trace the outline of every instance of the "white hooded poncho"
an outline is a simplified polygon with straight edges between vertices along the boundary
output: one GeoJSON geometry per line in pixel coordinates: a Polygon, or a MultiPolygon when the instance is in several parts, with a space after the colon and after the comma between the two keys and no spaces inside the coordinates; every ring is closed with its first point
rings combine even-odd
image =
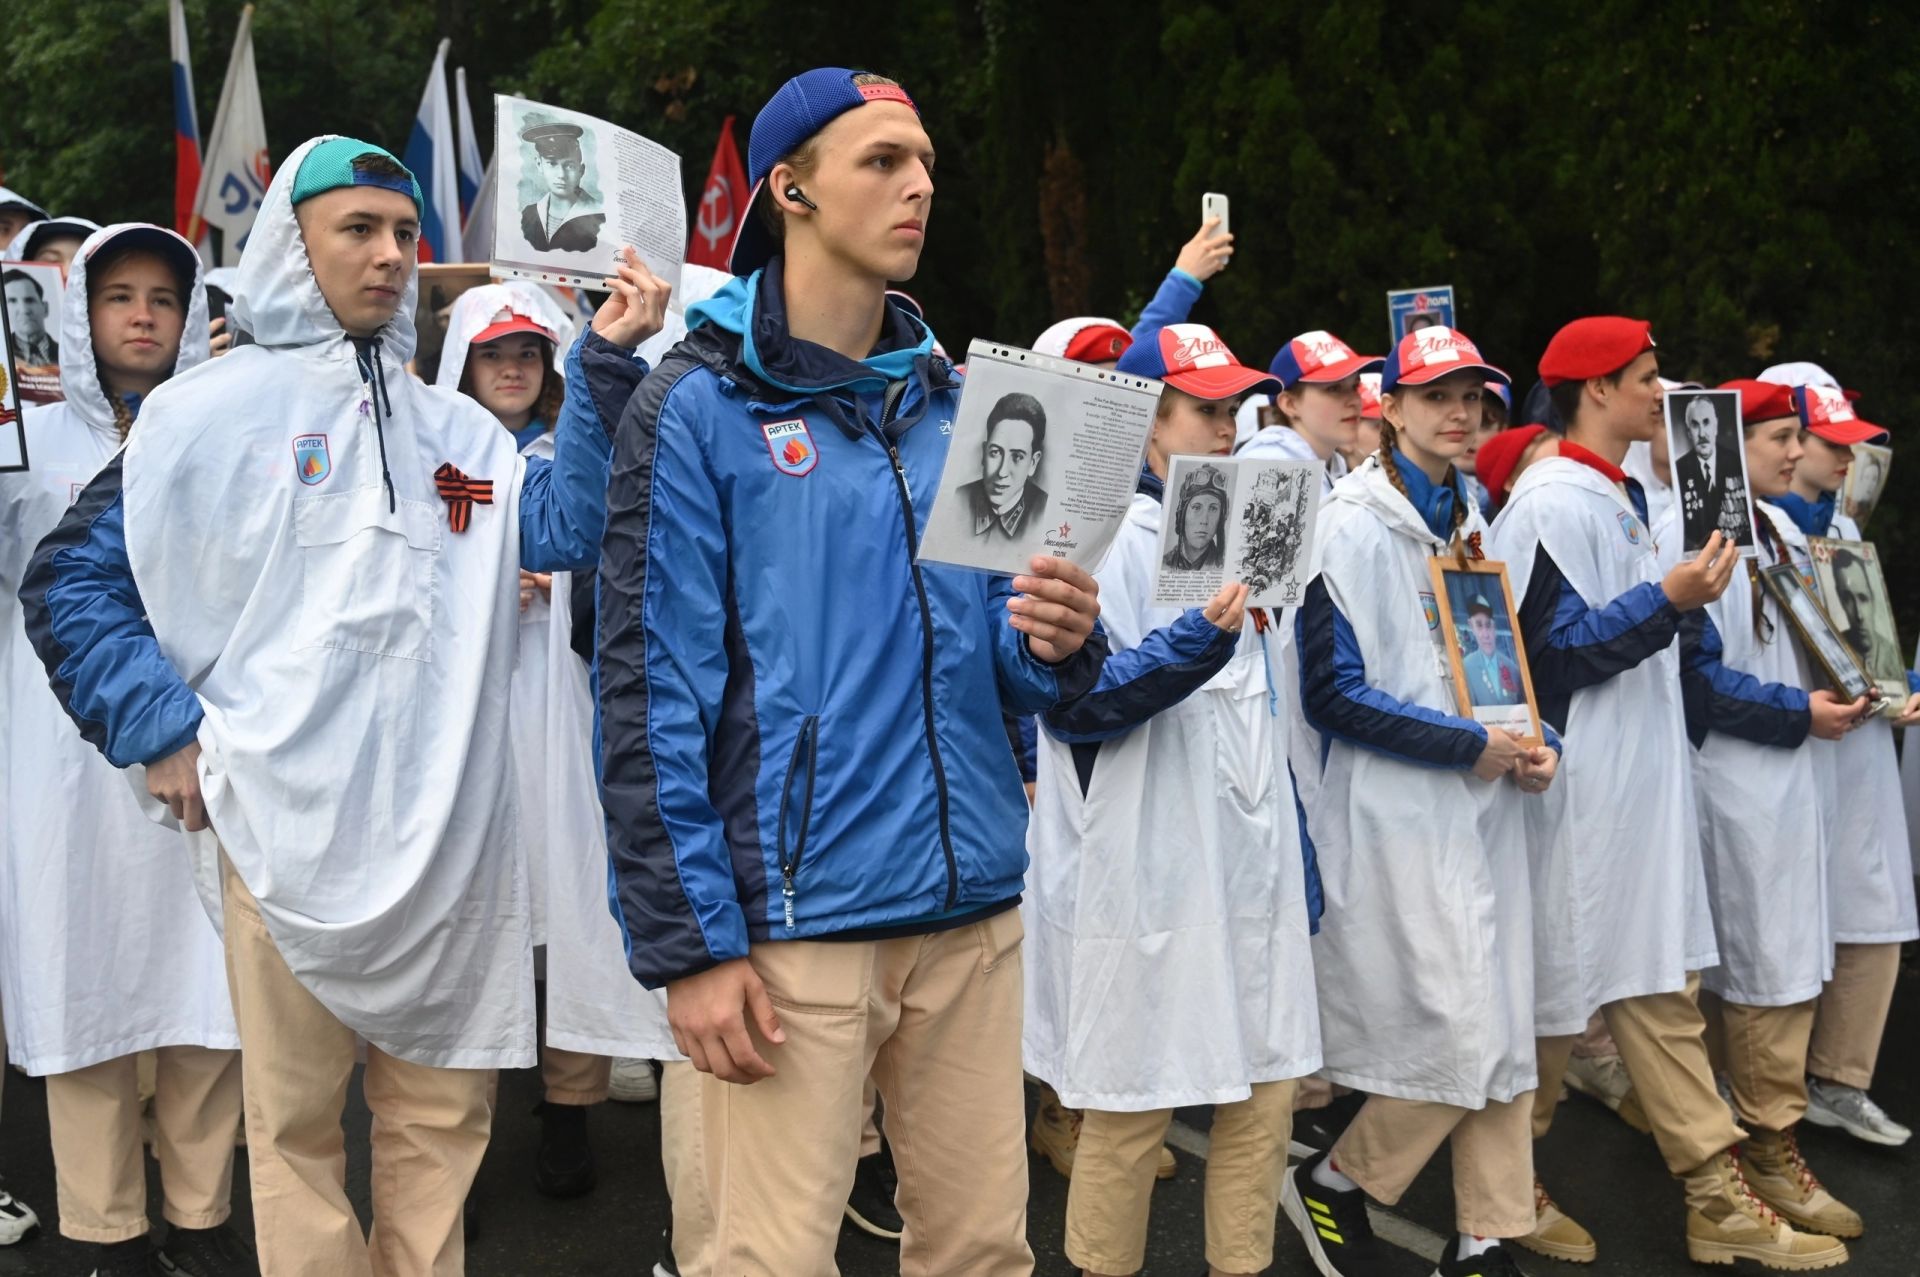
{"type": "MultiPolygon", "coordinates": [[[[34,1075],[66,1072],[155,1047],[181,1044],[232,1050],[238,1046],[219,936],[196,901],[190,862],[174,835],[148,821],[123,775],[81,736],[48,686],[47,674],[25,637],[17,592],[34,548],[121,445],[96,366],[89,323],[88,263],[99,248],[133,226],[121,223],[90,235],[70,267],[60,342],[65,403],[27,408],[24,419],[32,470],[0,475],[0,998],[11,1060],[34,1075]]],[[[196,276],[187,298],[176,374],[205,362],[209,347],[205,295],[196,276]]]]}
{"type": "Polygon", "coordinates": [[[217,913],[217,855],[224,848],[295,976],[342,1022],[388,1053],[419,1064],[459,1067],[527,1067],[534,1061],[530,897],[516,838],[507,702],[518,627],[519,495],[526,465],[491,415],[455,390],[422,386],[402,370],[413,346],[416,284],[410,275],[400,312],[377,336],[384,393],[366,381],[312,274],[288,193],[312,142],[288,156],[269,187],[239,269],[231,315],[253,342],[163,388],[150,400],[125,462],[126,548],[159,645],[202,702],[200,781],[214,830],[194,838],[207,908],[217,913]],[[492,482],[492,503],[475,505],[465,531],[454,531],[433,476],[448,463],[470,479],[492,482]],[[394,492],[382,482],[382,446],[394,492]]]}

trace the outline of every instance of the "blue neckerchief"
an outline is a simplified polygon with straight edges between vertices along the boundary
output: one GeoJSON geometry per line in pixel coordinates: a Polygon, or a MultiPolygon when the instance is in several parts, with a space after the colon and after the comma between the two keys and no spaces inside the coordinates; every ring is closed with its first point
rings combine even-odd
{"type": "MultiPolygon", "coordinates": [[[[1465,494],[1457,488],[1434,483],[1399,450],[1395,449],[1393,455],[1409,501],[1435,537],[1445,540],[1451,536],[1453,527],[1453,513],[1456,501],[1465,502],[1465,494]]],[[[1455,484],[1459,483],[1459,474],[1455,471],[1455,484]]]]}
{"type": "Polygon", "coordinates": [[[514,438],[517,449],[523,451],[528,446],[543,436],[548,430],[547,424],[543,421],[535,419],[530,421],[528,425],[513,433],[514,438]]]}
{"type": "Polygon", "coordinates": [[[1823,493],[1817,501],[1810,501],[1791,492],[1769,500],[1786,514],[1802,532],[1810,536],[1826,536],[1831,527],[1837,504],[1837,494],[1832,492],[1823,493]]]}

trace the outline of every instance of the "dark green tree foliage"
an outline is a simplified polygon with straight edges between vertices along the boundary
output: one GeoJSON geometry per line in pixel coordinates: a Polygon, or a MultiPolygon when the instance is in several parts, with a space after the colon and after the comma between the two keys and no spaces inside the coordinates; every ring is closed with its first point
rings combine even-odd
{"type": "MultiPolygon", "coordinates": [[[[1275,3],[1184,0],[1102,7],[1056,0],[973,0],[969,3],[784,0],[451,0],[399,5],[358,0],[261,0],[254,35],[274,156],[323,129],[403,146],[436,37],[451,35],[485,128],[491,91],[518,92],[602,114],[679,150],[690,200],[697,196],[721,117],[739,115],[742,148],[754,110],[786,74],[833,62],[892,73],[916,96],[940,153],[938,217],[914,291],[956,353],[973,335],[1025,342],[1056,317],[1081,312],[1133,317],[1192,230],[1203,190],[1229,193],[1240,250],[1200,309],[1250,363],[1302,328],[1329,327],[1365,350],[1384,346],[1388,287],[1454,283],[1464,328],[1523,383],[1552,330],[1578,313],[1613,312],[1651,316],[1668,373],[1717,382],[1783,359],[1816,359],[1862,392],[1865,415],[1896,428],[1897,475],[1920,483],[1920,322],[1920,246],[1905,225],[1920,196],[1920,25],[1911,6],[1791,0],[1656,5],[1620,0],[1275,3]]],[[[0,159],[8,183],[56,207],[100,218],[169,218],[173,159],[162,0],[0,0],[6,111],[0,114],[0,159]]],[[[1883,550],[1909,642],[1917,635],[1920,502],[1894,490],[1869,532],[1883,550]]],[[[210,128],[238,0],[188,0],[203,131],[210,128]]]]}

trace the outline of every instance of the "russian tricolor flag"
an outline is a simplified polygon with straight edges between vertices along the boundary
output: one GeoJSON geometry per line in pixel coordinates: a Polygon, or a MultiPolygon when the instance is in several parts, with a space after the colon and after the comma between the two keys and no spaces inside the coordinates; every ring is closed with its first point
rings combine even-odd
{"type": "Polygon", "coordinates": [[[204,230],[195,215],[195,201],[201,182],[202,162],[187,31],[182,0],[169,0],[171,63],[176,142],[175,229],[192,243],[199,244],[204,237],[204,230]]]}
{"type": "Polygon", "coordinates": [[[451,41],[441,39],[402,159],[421,187],[424,200],[419,258],[420,263],[458,261],[461,254],[457,157],[445,65],[451,41]]]}

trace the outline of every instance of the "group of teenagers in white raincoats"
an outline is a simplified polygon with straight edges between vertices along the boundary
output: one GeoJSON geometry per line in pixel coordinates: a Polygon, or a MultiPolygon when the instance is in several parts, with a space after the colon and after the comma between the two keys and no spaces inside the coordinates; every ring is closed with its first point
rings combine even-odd
{"type": "MultiPolygon", "coordinates": [[[[1365,1201],[1392,1202],[1452,1136],[1458,1238],[1437,1270],[1450,1277],[1518,1271],[1506,1245],[1590,1259],[1594,1242],[1551,1203],[1531,1171],[1557,1050],[1601,1010],[1647,1094],[1664,1156],[1687,1187],[1689,1252],[1697,1259],[1826,1268],[1844,1245],[1781,1223],[1855,1234],[1804,1165],[1790,1128],[1806,1107],[1730,1060],[1739,1115],[1770,1160],[1738,1160],[1746,1135],[1715,1095],[1694,987],[1702,973],[1754,1041],[1788,1041],[1835,971],[1835,945],[1884,946],[1916,936],[1910,866],[1887,720],[1836,703],[1815,685],[1770,597],[1749,588],[1727,551],[1682,563],[1672,518],[1652,520],[1618,455],[1658,426],[1647,325],[1601,319],[1563,330],[1541,376],[1563,393],[1569,436],[1559,455],[1536,461],[1490,527],[1455,467],[1490,383],[1507,383],[1467,337],[1448,328],[1411,333],[1383,360],[1320,334],[1291,342],[1271,375],[1243,366],[1212,331],[1169,317],[1112,348],[1118,367],[1165,383],[1138,492],[1098,580],[1110,653],[1096,687],[1042,715],[1022,912],[1027,927],[1024,1064],[1082,1112],[1067,1252],[1093,1274],[1141,1268],[1156,1153],[1178,1106],[1217,1105],[1207,1185],[1207,1262],[1220,1274],[1272,1264],[1282,1209],[1327,1277],[1401,1272],[1365,1201]],[[1343,393],[1380,371],[1381,451],[1328,474],[1310,582],[1298,609],[1246,609],[1244,585],[1186,612],[1150,602],[1162,527],[1190,497],[1164,483],[1173,456],[1234,451],[1234,408],[1254,393],[1343,393]],[[1428,566],[1438,556],[1504,560],[1540,695],[1541,738],[1519,742],[1456,704],[1428,566]],[[1295,1084],[1312,1074],[1370,1097],[1334,1148],[1289,1171],[1295,1084]]],[[[198,258],[179,236],[147,225],[94,231],[72,261],[61,338],[64,404],[27,413],[31,471],[0,477],[0,1000],[14,1063],[57,1078],[112,1065],[90,1102],[54,1109],[63,1230],[100,1246],[107,1273],[147,1231],[130,1057],[161,1049],[157,1116],[189,1125],[217,1109],[168,1106],[165,1052],[185,1048],[216,1095],[226,1137],[162,1139],[167,1216],[202,1264],[243,1263],[207,1204],[226,1183],[242,1072],[251,1095],[256,1183],[291,1185],[335,1109],[288,1098],[311,1019],[240,1059],[234,1006],[311,996],[330,1024],[311,1068],[345,1075],[356,1036],[369,1044],[369,1100],[390,1121],[423,1074],[534,1063],[533,949],[545,946],[546,1046],[574,1052],[678,1059],[660,999],[628,976],[620,925],[607,910],[606,841],[595,791],[588,665],[574,655],[571,565],[599,548],[567,493],[606,487],[608,406],[594,401],[597,374],[679,336],[656,289],[643,327],[634,311],[656,280],[625,270],[614,339],[574,327],[546,292],[527,284],[467,292],[452,314],[435,388],[403,367],[413,350],[411,274],[371,339],[348,329],[317,280],[297,205],[368,186],[408,195],[412,177],[358,164],[376,147],[330,138],[299,147],[274,178],[235,286],[242,345],[212,363],[198,258]],[[144,251],[180,275],[177,355],[151,395],[121,395],[96,363],[89,266],[144,251]],[[558,421],[498,419],[460,394],[476,347],[516,332],[542,336],[543,377],[567,373],[558,421]],[[193,745],[203,812],[160,812],[140,775],[115,770],[193,745]],[[61,606],[63,588],[118,577],[147,629],[61,606]],[[101,645],[137,647],[101,684],[101,645]],[[561,569],[524,589],[501,586],[518,568],[561,569]],[[253,927],[263,939],[237,950],[219,928],[253,927]],[[277,951],[290,981],[246,968],[277,951]]],[[[301,1237],[313,1272],[440,1270],[460,1262],[458,1202],[378,1189],[368,1248],[336,1183],[256,1206],[259,1227],[301,1237]]],[[[1763,500],[1762,550],[1806,569],[1808,529],[1763,500]]],[[[439,1098],[450,1131],[491,1103],[471,1088],[439,1098]]]]}
{"type": "MultiPolygon", "coordinates": [[[[1327,1277],[1412,1271],[1372,1234],[1364,1201],[1392,1203],[1450,1134],[1459,1235],[1438,1273],[1516,1273],[1518,1251],[1590,1261],[1598,1247],[1533,1177],[1531,1142],[1547,1132],[1573,1041],[1603,1012],[1688,1204],[1686,1244],[1693,1259],[1805,1270],[1843,1263],[1860,1221],[1818,1183],[1797,1147],[1815,1005],[1851,941],[1882,965],[1916,929],[1910,852],[1888,718],[1823,690],[1768,597],[1723,545],[1683,563],[1676,516],[1654,512],[1617,463],[1661,425],[1657,361],[1645,322],[1603,317],[1567,325],[1540,364],[1568,437],[1505,485],[1491,527],[1454,466],[1481,417],[1480,398],[1508,378],[1451,329],[1410,333],[1383,362],[1314,332],[1284,346],[1269,377],[1239,365],[1210,331],[1141,335],[1118,365],[1166,383],[1139,492],[1099,578],[1112,655],[1094,693],[1042,716],[1028,878],[1026,1068],[1081,1113],[1066,1233],[1067,1255],[1088,1274],[1137,1272],[1144,1257],[1153,1156],[1177,1106],[1218,1104],[1210,1153],[1240,1170],[1237,1184],[1209,1163],[1207,1233],[1212,1272],[1260,1271],[1277,1201],[1327,1277]],[[1265,391],[1286,409],[1239,451],[1320,459],[1329,468],[1306,601],[1283,616],[1240,615],[1232,589],[1186,613],[1149,603],[1163,519],[1177,518],[1182,495],[1164,488],[1168,452],[1233,452],[1232,406],[1265,391]],[[1433,595],[1431,562],[1456,556],[1504,560],[1540,700],[1542,740],[1525,746],[1475,722],[1458,702],[1433,595]],[[1263,1095],[1312,1073],[1369,1097],[1333,1147],[1286,1173],[1245,1153],[1287,1138],[1287,1106],[1263,1095]],[[1299,431],[1301,396],[1326,393],[1358,415],[1357,376],[1383,367],[1383,447],[1351,471],[1299,431]],[[1178,350],[1223,352],[1212,368],[1180,363],[1178,350]],[[1696,1000],[1700,972],[1713,995],[1711,1029],[1696,1000]],[[1733,1083],[1733,1110],[1715,1093],[1715,1066],[1733,1083]]],[[[1730,382],[1745,393],[1748,425],[1801,434],[1790,387],[1730,382]]],[[[1756,508],[1778,550],[1807,572],[1806,532],[1765,499],[1756,508]]],[[[1877,1050],[1885,1000],[1847,1030],[1877,1050]]],[[[1782,500],[1792,458],[1754,488],[1782,500]]],[[[1838,516],[1816,533],[1858,538],[1838,516]]]]}

